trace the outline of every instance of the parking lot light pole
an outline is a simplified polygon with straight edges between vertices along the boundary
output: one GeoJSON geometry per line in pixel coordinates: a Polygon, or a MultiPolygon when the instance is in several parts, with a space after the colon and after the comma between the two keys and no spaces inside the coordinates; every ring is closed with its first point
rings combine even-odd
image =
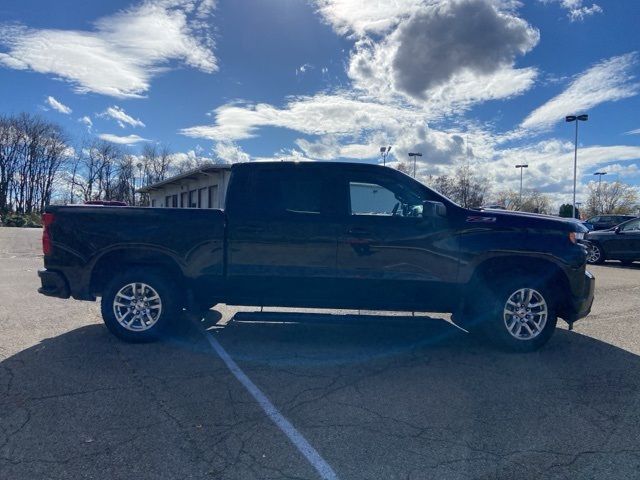
{"type": "Polygon", "coordinates": [[[381,148],[380,146],[380,153],[383,160],[383,165],[387,166],[386,165],[386,160],[389,153],[392,147],[391,146],[387,146],[387,147],[382,146],[381,148]]]}
{"type": "Polygon", "coordinates": [[[576,192],[577,170],[577,159],[578,137],[578,125],[579,121],[588,121],[588,114],[582,114],[580,115],[570,115],[565,117],[565,121],[569,123],[571,122],[575,122],[575,132],[574,155],[574,167],[573,190],[572,215],[573,218],[575,218],[576,208],[576,192]]]}
{"type": "Polygon", "coordinates": [[[519,197],[520,209],[522,206],[522,199],[523,179],[523,170],[524,168],[528,168],[528,164],[519,164],[514,166],[516,167],[514,168],[519,168],[520,170],[520,190],[519,197]]]}
{"type": "MultiPolygon", "coordinates": [[[[142,173],[143,165],[141,162],[137,162],[137,167],[139,171],[139,188],[142,188],[142,173]]],[[[133,194],[134,206],[136,205],[135,188],[135,173],[134,176],[134,192],[133,194]]],[[[140,193],[138,198],[139,202],[138,205],[141,206],[142,204],[142,193],[140,193]]]]}
{"type": "Polygon", "coordinates": [[[604,213],[604,209],[602,204],[601,193],[601,184],[602,176],[607,174],[607,172],[596,172],[593,174],[599,177],[598,184],[598,191],[597,189],[598,201],[599,205],[601,214],[604,213]]]}
{"type": "Polygon", "coordinates": [[[413,178],[416,178],[416,157],[422,157],[422,154],[418,152],[409,152],[408,154],[410,158],[413,157],[414,165],[413,174],[413,178]]]}

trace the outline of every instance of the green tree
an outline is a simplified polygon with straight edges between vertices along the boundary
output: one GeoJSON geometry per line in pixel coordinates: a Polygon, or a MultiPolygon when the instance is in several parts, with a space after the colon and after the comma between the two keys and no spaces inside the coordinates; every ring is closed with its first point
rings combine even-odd
{"type": "MultiPolygon", "coordinates": [[[[572,208],[573,210],[572,204],[562,204],[560,207],[559,212],[559,216],[562,217],[567,218],[571,218],[572,214],[572,208]]],[[[580,216],[580,212],[578,208],[576,208],[576,212],[575,218],[581,218],[580,216]]]]}

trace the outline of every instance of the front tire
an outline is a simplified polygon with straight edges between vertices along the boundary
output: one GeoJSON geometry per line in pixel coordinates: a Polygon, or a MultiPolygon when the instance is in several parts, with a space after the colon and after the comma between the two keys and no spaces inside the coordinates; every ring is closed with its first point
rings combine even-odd
{"type": "Polygon", "coordinates": [[[547,343],[555,331],[557,319],[554,297],[549,289],[534,279],[524,278],[504,281],[493,288],[484,288],[480,296],[484,297],[484,301],[476,301],[472,312],[473,330],[480,333],[488,340],[500,348],[505,350],[518,352],[529,352],[537,350],[547,343]]]}
{"type": "Polygon", "coordinates": [[[604,263],[605,259],[604,251],[603,251],[601,246],[596,243],[590,243],[588,247],[587,256],[587,263],[599,265],[604,263]]]}
{"type": "Polygon", "coordinates": [[[120,339],[129,342],[148,342],[157,340],[165,333],[173,320],[177,318],[181,311],[178,290],[174,284],[159,272],[142,268],[133,268],[118,275],[111,280],[104,291],[101,301],[101,311],[104,323],[111,333],[120,339]]]}

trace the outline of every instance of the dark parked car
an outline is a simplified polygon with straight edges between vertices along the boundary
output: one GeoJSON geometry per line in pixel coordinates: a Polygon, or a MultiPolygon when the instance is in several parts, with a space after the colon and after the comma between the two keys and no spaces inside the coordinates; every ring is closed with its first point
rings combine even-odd
{"type": "Polygon", "coordinates": [[[628,220],[632,219],[637,217],[630,215],[596,215],[584,221],[585,226],[590,230],[606,230],[614,227],[628,220]]]}
{"type": "Polygon", "coordinates": [[[225,211],[196,209],[69,206],[48,207],[44,216],[43,248],[45,269],[39,271],[44,295],[93,301],[100,295],[103,319],[112,333],[124,340],[144,341],[156,338],[185,307],[195,311],[219,304],[452,312],[456,322],[513,350],[528,351],[541,347],[554,332],[558,316],[571,324],[589,313],[593,299],[594,278],[586,269],[586,249],[578,242],[587,230],[579,223],[532,214],[469,210],[458,205],[397,170],[373,165],[315,162],[258,162],[233,165],[225,211]]]}
{"type": "Polygon", "coordinates": [[[589,250],[587,261],[591,264],[600,264],[607,260],[619,260],[626,265],[630,264],[636,260],[640,260],[640,218],[634,218],[623,223],[609,230],[589,232],[586,236],[586,240],[589,246],[589,250]]]}

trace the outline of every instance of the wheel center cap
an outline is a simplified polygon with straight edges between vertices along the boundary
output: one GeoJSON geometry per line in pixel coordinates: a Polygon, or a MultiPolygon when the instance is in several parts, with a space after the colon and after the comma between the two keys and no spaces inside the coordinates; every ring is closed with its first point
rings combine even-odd
{"type": "Polygon", "coordinates": [[[526,314],[526,311],[523,309],[518,309],[516,313],[520,318],[524,318],[526,314]]]}

